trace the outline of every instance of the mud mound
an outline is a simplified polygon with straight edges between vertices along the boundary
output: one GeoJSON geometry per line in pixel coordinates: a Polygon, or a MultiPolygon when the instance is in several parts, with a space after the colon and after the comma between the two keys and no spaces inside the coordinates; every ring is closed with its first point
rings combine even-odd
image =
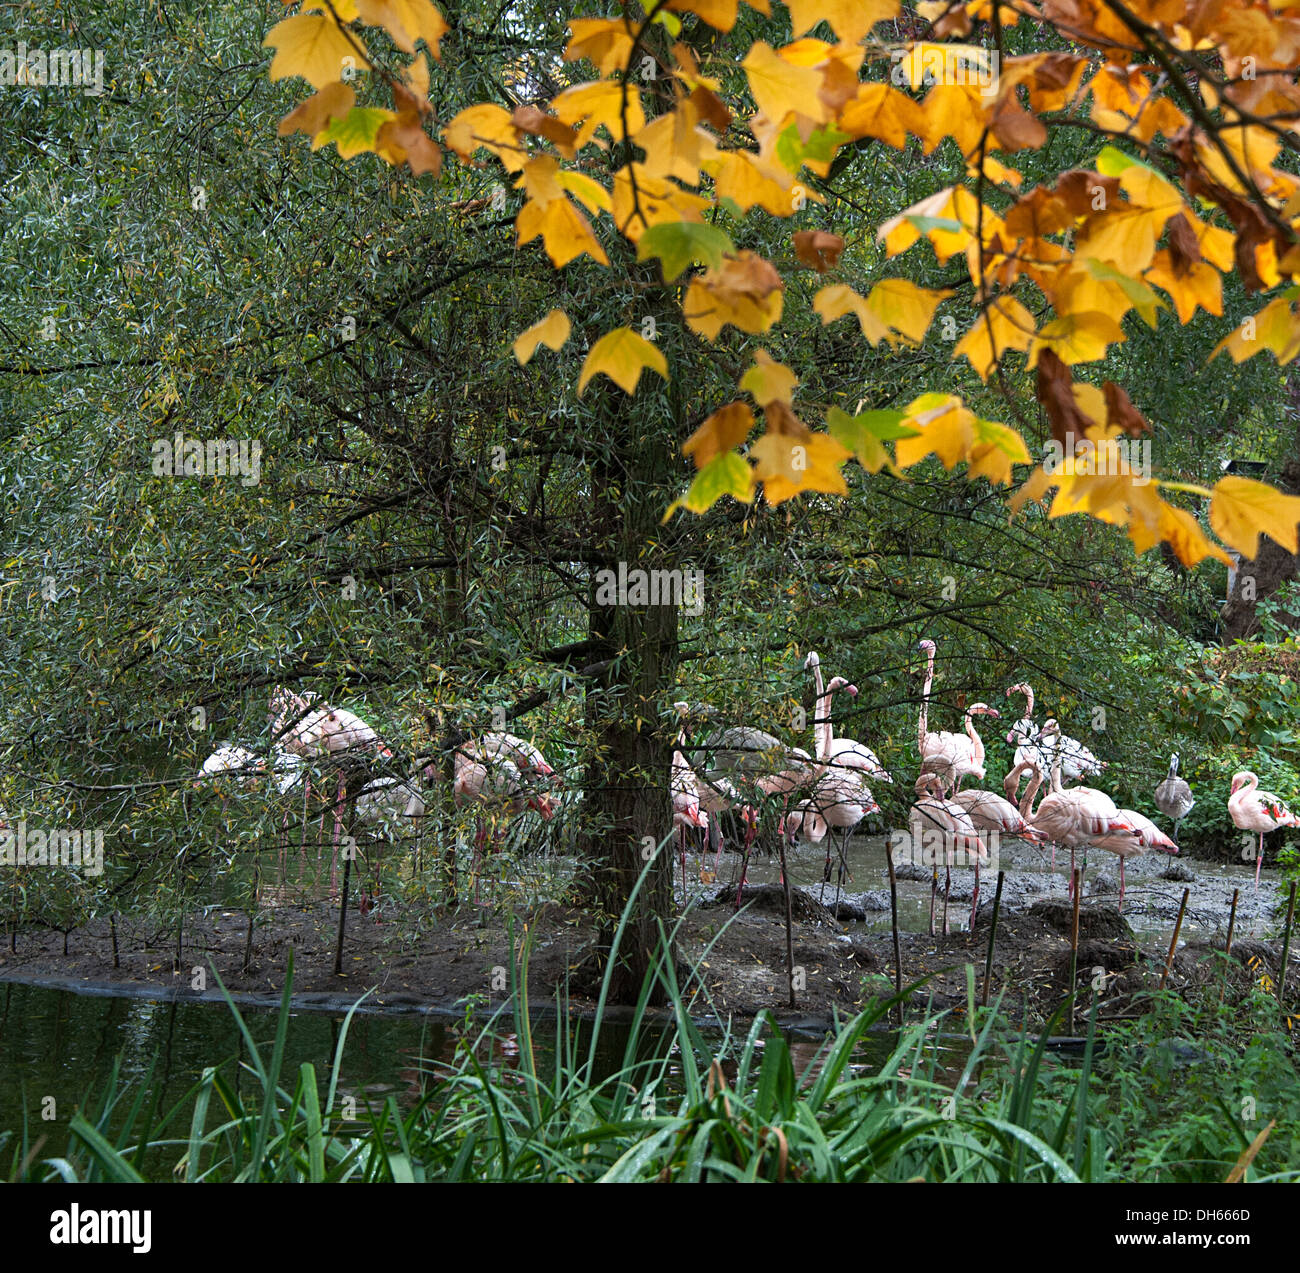
{"type": "MultiPolygon", "coordinates": [[[[1116,940],[1134,941],[1134,933],[1116,907],[1106,904],[1088,903],[1081,906],[1079,916],[1079,933],[1081,939],[1116,940]]],[[[1068,937],[1072,926],[1072,903],[1062,898],[1049,898],[1035,902],[1029,909],[1029,914],[1056,932],[1068,937]]]]}

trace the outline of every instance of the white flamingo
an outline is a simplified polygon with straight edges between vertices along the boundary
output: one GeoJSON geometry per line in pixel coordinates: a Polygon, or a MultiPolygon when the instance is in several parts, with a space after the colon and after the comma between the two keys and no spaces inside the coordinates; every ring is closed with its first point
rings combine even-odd
{"type": "Polygon", "coordinates": [[[893,779],[874,752],[864,744],[852,739],[834,736],[831,714],[831,697],[836,689],[843,688],[854,698],[858,693],[857,687],[841,677],[834,677],[829,689],[824,689],[819,654],[811,650],[805,661],[805,668],[813,672],[816,691],[816,703],[814,711],[814,754],[833,767],[855,769],[876,780],[892,783],[893,779]]]}
{"type": "Polygon", "coordinates": [[[982,782],[985,776],[985,747],[974,725],[973,717],[980,715],[1000,717],[999,711],[982,702],[973,703],[964,713],[965,734],[928,730],[928,707],[935,666],[936,644],[929,639],[920,641],[919,648],[927,655],[927,666],[918,721],[918,744],[922,772],[937,774],[943,781],[945,790],[957,789],[967,776],[982,782]]]}
{"type": "Polygon", "coordinates": [[[1023,774],[1046,773],[1050,766],[1045,766],[1043,754],[1036,741],[1040,731],[1033,721],[1035,700],[1033,688],[1025,681],[1006,688],[1006,695],[1021,694],[1026,698],[1025,715],[1012,725],[1006,736],[1006,741],[1016,747],[1012,770],[1006,775],[1003,785],[1007,799],[1014,804],[1018,802],[1020,781],[1023,774]]]}
{"type": "Polygon", "coordinates": [[[1154,802],[1161,813],[1173,821],[1172,839],[1177,842],[1179,825],[1195,805],[1195,801],[1188,783],[1178,776],[1179,759],[1178,752],[1171,754],[1167,777],[1159,783],[1154,792],[1154,802]]]}

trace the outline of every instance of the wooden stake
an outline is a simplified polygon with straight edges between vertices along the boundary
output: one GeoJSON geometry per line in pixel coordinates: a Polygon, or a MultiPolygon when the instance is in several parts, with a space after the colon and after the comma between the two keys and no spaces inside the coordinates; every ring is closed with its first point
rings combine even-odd
{"type": "Polygon", "coordinates": [[[1075,1001],[1077,977],[1079,918],[1081,887],[1081,874],[1078,868],[1072,867],[1072,903],[1071,950],[1069,1004],[1069,1032],[1073,1036],[1075,1028],[1075,1001]]]}
{"type": "Polygon", "coordinates": [[[1279,1004],[1284,1006],[1284,989],[1287,977],[1293,918],[1295,910],[1296,894],[1296,884],[1293,880],[1290,885],[1288,908],[1285,924],[1282,958],[1278,981],[1278,998],[1279,1004]]]}
{"type": "MultiPolygon", "coordinates": [[[[1231,957],[1235,922],[1240,889],[1234,888],[1231,904],[1225,951],[1225,955],[1231,957]]],[[[1225,966],[1223,983],[1221,984],[1219,1000],[1222,1003],[1225,993],[1228,970],[1225,966]]]]}
{"type": "Polygon", "coordinates": [[[989,997],[1001,898],[1005,872],[1000,869],[998,873],[992,916],[983,987],[980,1002],[981,1006],[987,1006],[989,997]]]}
{"type": "MultiPolygon", "coordinates": [[[[898,921],[897,884],[894,861],[892,853],[887,844],[886,852],[890,891],[892,939],[895,963],[895,981],[896,993],[901,996],[903,985],[901,962],[901,951],[898,921]]],[[[900,1002],[898,1011],[900,1026],[902,1023],[903,1009],[900,1002]]]]}
{"type": "Polygon", "coordinates": [[[789,985],[789,1006],[794,1009],[797,1005],[794,983],[794,968],[792,938],[792,894],[786,859],[786,839],[784,829],[779,832],[779,856],[784,895],[786,923],[787,968],[789,985]]]}
{"type": "Polygon", "coordinates": [[[1164,988],[1175,956],[1178,938],[1183,920],[1190,892],[1190,888],[1185,888],[1183,894],[1166,961],[1159,986],[1160,990],[1164,988]]]}
{"type": "Polygon", "coordinates": [[[342,975],[342,967],[343,947],[348,904],[351,868],[353,856],[352,848],[349,844],[345,853],[345,865],[341,897],[340,916],[337,936],[336,955],[334,966],[334,975],[342,975]]]}

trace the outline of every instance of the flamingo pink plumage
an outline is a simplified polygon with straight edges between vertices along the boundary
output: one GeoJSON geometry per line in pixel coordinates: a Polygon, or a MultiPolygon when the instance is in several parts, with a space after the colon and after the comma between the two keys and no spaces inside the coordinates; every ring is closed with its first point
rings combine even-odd
{"type": "Polygon", "coordinates": [[[1238,829],[1257,832],[1258,836],[1257,862],[1254,888],[1258,888],[1263,856],[1263,838],[1265,834],[1286,826],[1300,826],[1300,821],[1274,793],[1258,789],[1259,777],[1251,771],[1238,771],[1232,778],[1228,809],[1234,823],[1238,829]]]}
{"type": "Polygon", "coordinates": [[[816,690],[814,714],[814,754],[818,759],[827,761],[832,767],[858,770],[870,777],[888,783],[893,783],[892,776],[885,769],[874,751],[861,742],[844,737],[835,737],[831,717],[831,698],[836,690],[842,688],[854,698],[858,693],[857,687],[841,677],[833,678],[828,688],[824,688],[819,654],[811,650],[805,661],[805,668],[813,671],[816,690]]]}
{"type": "Polygon", "coordinates": [[[1120,809],[1118,815],[1132,825],[1132,831],[1110,833],[1093,842],[1094,846],[1118,855],[1120,859],[1120,888],[1119,907],[1121,911],[1125,892],[1125,865],[1127,858],[1141,855],[1151,850],[1162,851],[1176,856],[1179,847],[1147,817],[1132,810],[1120,809]]]}
{"type": "MultiPolygon", "coordinates": [[[[977,864],[988,859],[987,847],[968,811],[955,800],[944,798],[942,779],[935,773],[922,773],[917,780],[914,788],[919,798],[910,809],[909,820],[914,845],[924,845],[927,833],[940,832],[945,852],[945,884],[944,933],[948,933],[947,904],[951,880],[951,868],[956,850],[960,848],[974,856],[977,864]]],[[[937,860],[933,862],[930,916],[930,933],[934,932],[935,899],[937,891],[937,860]]],[[[973,929],[978,894],[977,887],[973,897],[971,925],[973,929]]]]}

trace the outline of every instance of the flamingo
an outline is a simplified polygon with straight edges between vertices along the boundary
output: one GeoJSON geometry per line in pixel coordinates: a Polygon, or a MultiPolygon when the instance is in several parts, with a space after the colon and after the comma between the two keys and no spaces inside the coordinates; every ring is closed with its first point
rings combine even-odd
{"type": "Polygon", "coordinates": [[[475,900],[478,896],[478,867],[487,838],[486,817],[512,819],[522,814],[526,808],[533,808],[545,821],[553,817],[554,807],[549,794],[529,791],[518,768],[512,761],[501,758],[486,761],[476,759],[458,749],[455,755],[455,775],[453,783],[453,799],[458,808],[477,803],[484,809],[484,816],[480,817],[475,837],[475,900]]]}
{"type": "MultiPolygon", "coordinates": [[[[1029,825],[1014,804],[995,792],[979,789],[954,792],[950,800],[963,808],[978,831],[1017,836],[1037,844],[1046,843],[1046,835],[1029,825]]],[[[973,931],[978,901],[980,859],[976,858],[971,925],[973,931]]]]}
{"type": "Polygon", "coordinates": [[[1259,778],[1252,771],[1240,771],[1232,776],[1228,810],[1237,829],[1257,832],[1259,836],[1255,884],[1257,890],[1262,866],[1264,834],[1285,826],[1300,826],[1300,821],[1275,793],[1258,790],[1259,778]]]}
{"type": "Polygon", "coordinates": [[[1119,809],[1120,817],[1132,824],[1132,831],[1112,833],[1094,841],[1095,846],[1118,855],[1120,859],[1120,888],[1119,907],[1121,911],[1125,892],[1125,864],[1128,857],[1140,855],[1150,850],[1156,850],[1176,855],[1179,847],[1149,819],[1137,812],[1126,809],[1119,809]]]}
{"type": "MultiPolygon", "coordinates": [[[[243,784],[245,789],[251,789],[255,784],[256,775],[265,769],[265,764],[261,757],[249,750],[229,742],[222,742],[203,762],[198,779],[213,778],[220,774],[232,773],[247,775],[243,784]]],[[[228,805],[228,794],[222,793],[221,798],[221,811],[224,820],[228,805]]]]}
{"type": "Polygon", "coordinates": [[[817,843],[830,832],[824,871],[823,887],[830,879],[831,850],[836,840],[835,832],[839,831],[838,856],[837,895],[845,880],[847,841],[854,828],[868,815],[880,811],[860,773],[853,771],[837,771],[827,769],[816,779],[809,798],[797,805],[800,829],[811,842],[817,843]]]}
{"type": "MultiPolygon", "coordinates": [[[[367,752],[384,757],[391,757],[392,753],[369,724],[347,709],[333,707],[310,692],[300,695],[278,686],[271,695],[270,710],[273,738],[304,758],[367,752]]],[[[340,768],[331,859],[331,893],[337,888],[337,855],[343,820],[343,809],[346,798],[346,773],[340,768]]]]}
{"type": "Polygon", "coordinates": [[[1041,783],[1041,774],[1036,774],[1021,801],[1020,811],[1030,825],[1040,831],[1053,843],[1069,847],[1071,854],[1070,890],[1073,894],[1075,852],[1078,847],[1087,847],[1106,837],[1127,833],[1136,834],[1136,829],[1131,820],[1125,817],[1106,793],[1089,787],[1063,788],[1061,784],[1061,756],[1055,756],[1051,777],[1051,792],[1044,797],[1036,812],[1031,812],[1033,800],[1041,783]]]}
{"type": "Polygon", "coordinates": [[[1179,755],[1175,752],[1171,755],[1167,777],[1155,788],[1154,801],[1159,811],[1173,821],[1173,840],[1177,841],[1179,824],[1196,804],[1187,781],[1178,777],[1179,755]]]}
{"type": "Polygon", "coordinates": [[[522,774],[533,774],[551,779],[556,772],[545,759],[541,751],[533,743],[508,733],[498,732],[485,735],[470,747],[484,757],[499,757],[511,761],[522,774]]]}
{"type": "MultiPolygon", "coordinates": [[[[947,905],[951,880],[951,869],[955,850],[961,848],[975,857],[977,865],[988,860],[988,852],[977,827],[967,810],[954,800],[945,798],[942,780],[936,773],[921,773],[914,788],[919,798],[910,810],[909,821],[914,846],[924,846],[928,833],[938,832],[942,837],[945,860],[945,887],[944,932],[948,934],[947,905]]],[[[937,887],[937,857],[932,862],[932,885],[930,915],[930,934],[934,935],[934,916],[937,887]]],[[[977,892],[973,898],[971,926],[973,930],[977,892]]]]}
{"type": "MultiPolygon", "coordinates": [[[[708,829],[708,814],[702,810],[698,793],[698,779],[681,750],[685,743],[683,722],[679,727],[676,747],[672,754],[670,784],[673,812],[673,824],[678,834],[684,894],[687,886],[686,867],[686,827],[708,829]]],[[[679,702],[675,706],[681,715],[687,705],[679,702]]]]}
{"type": "Polygon", "coordinates": [[[1011,727],[1006,736],[1006,741],[1016,747],[1012,769],[1005,778],[1003,785],[1007,799],[1014,804],[1018,801],[1021,774],[1043,771],[1043,754],[1036,744],[1039,731],[1033,720],[1034,708],[1034,691],[1028,683],[1022,682],[1007,688],[1006,695],[1023,694],[1026,699],[1025,715],[1011,727]]]}
{"type": "Polygon", "coordinates": [[[1070,783],[1092,774],[1100,775],[1101,771],[1107,767],[1107,762],[1102,761],[1080,741],[1062,733],[1059,722],[1054,718],[1048,718],[1044,724],[1035,745],[1042,751],[1049,772],[1059,755],[1061,763],[1062,779],[1064,783],[1070,783]]]}
{"type": "Polygon", "coordinates": [[[860,770],[871,778],[890,783],[894,781],[871,748],[855,740],[834,736],[831,718],[831,696],[836,689],[843,688],[854,698],[858,693],[857,687],[841,677],[833,678],[829,688],[824,689],[819,655],[811,650],[805,661],[805,668],[813,671],[816,690],[816,704],[814,712],[814,747],[816,756],[836,767],[860,770]]]}
{"type": "Polygon", "coordinates": [[[918,647],[927,654],[927,667],[918,722],[918,747],[924,772],[937,774],[943,781],[945,788],[956,787],[968,776],[982,781],[985,776],[985,748],[972,719],[979,714],[999,718],[1000,712],[983,702],[972,704],[964,714],[965,734],[957,734],[946,731],[928,732],[928,708],[937,648],[934,642],[927,639],[920,642],[918,647]]]}

